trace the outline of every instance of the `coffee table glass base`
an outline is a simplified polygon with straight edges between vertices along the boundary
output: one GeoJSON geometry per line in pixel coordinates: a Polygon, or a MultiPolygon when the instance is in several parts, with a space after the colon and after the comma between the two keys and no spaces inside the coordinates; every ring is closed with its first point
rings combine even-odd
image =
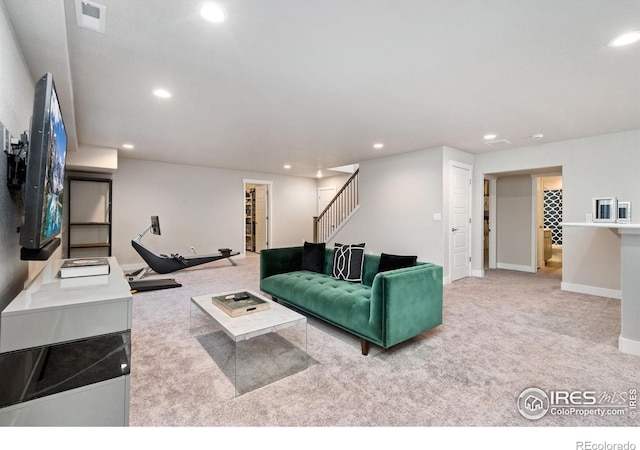
{"type": "Polygon", "coordinates": [[[271,304],[269,309],[248,314],[244,316],[231,317],[212,304],[210,299],[214,295],[224,295],[228,293],[219,293],[191,298],[190,317],[190,334],[198,340],[234,387],[235,396],[244,394],[306,369],[308,365],[307,344],[307,325],[305,317],[261,296],[271,304]]]}

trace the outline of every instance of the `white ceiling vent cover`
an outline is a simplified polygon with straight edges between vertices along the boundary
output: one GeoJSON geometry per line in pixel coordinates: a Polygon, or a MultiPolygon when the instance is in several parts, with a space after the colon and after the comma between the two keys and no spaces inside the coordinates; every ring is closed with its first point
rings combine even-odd
{"type": "Polygon", "coordinates": [[[497,140],[494,140],[486,142],[484,144],[490,147],[498,147],[504,145],[510,144],[511,142],[506,139],[501,139],[497,140]]]}
{"type": "Polygon", "coordinates": [[[76,0],[76,11],[77,25],[84,28],[103,33],[105,32],[106,14],[106,6],[101,5],[94,2],[83,0],[76,0]]]}

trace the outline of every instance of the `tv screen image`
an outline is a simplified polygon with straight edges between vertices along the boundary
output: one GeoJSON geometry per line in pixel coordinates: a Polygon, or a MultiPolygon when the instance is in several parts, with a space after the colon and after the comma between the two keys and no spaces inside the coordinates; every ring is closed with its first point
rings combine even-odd
{"type": "Polygon", "coordinates": [[[50,125],[49,136],[51,137],[47,148],[49,164],[47,166],[47,172],[45,176],[44,197],[47,205],[43,208],[42,223],[40,236],[41,242],[60,233],[62,220],[62,204],[64,185],[64,172],[65,168],[67,139],[57,98],[55,91],[52,91],[50,115],[50,125]]]}
{"type": "Polygon", "coordinates": [[[24,204],[24,222],[21,228],[20,245],[29,249],[40,249],[54,238],[61,232],[62,222],[64,187],[64,177],[67,143],[65,128],[52,74],[46,73],[36,84],[34,100],[34,107],[30,135],[30,145],[27,157],[27,168],[24,204]]]}

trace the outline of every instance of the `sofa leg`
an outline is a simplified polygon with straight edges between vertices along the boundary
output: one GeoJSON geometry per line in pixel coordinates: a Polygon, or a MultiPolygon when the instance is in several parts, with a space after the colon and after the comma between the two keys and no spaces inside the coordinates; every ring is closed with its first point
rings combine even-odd
{"type": "Polygon", "coordinates": [[[361,338],[361,347],[362,355],[368,355],[369,349],[369,341],[365,340],[366,339],[361,338]]]}

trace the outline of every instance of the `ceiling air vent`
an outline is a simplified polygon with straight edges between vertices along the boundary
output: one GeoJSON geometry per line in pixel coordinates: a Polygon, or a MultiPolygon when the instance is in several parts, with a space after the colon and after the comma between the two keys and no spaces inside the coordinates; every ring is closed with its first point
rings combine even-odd
{"type": "Polygon", "coordinates": [[[485,142],[485,146],[486,145],[490,147],[499,147],[508,144],[512,143],[511,142],[505,139],[500,139],[498,140],[494,140],[485,142]]]}
{"type": "Polygon", "coordinates": [[[91,1],[80,0],[76,0],[76,17],[78,26],[103,33],[105,32],[106,12],[106,7],[91,1]]]}

